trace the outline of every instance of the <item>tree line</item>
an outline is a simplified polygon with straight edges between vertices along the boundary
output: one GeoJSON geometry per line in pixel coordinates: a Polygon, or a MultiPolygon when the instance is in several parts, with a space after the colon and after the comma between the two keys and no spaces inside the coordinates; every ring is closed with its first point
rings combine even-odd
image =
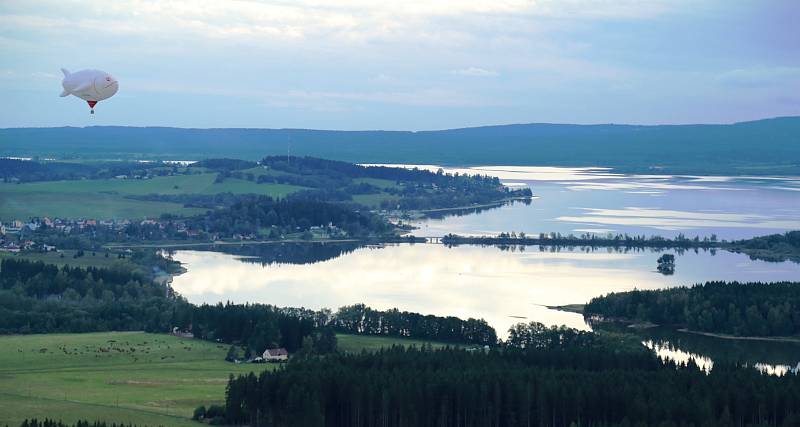
{"type": "Polygon", "coordinates": [[[381,209],[422,209],[447,208],[495,202],[506,199],[518,197],[529,197],[533,195],[529,188],[513,190],[503,186],[497,177],[483,175],[449,174],[440,169],[436,172],[415,168],[411,169],[396,167],[374,166],[364,166],[345,162],[309,157],[268,156],[261,160],[261,165],[286,174],[271,174],[258,176],[258,182],[266,182],[299,185],[324,190],[317,195],[324,195],[333,200],[347,200],[356,194],[371,194],[383,192],[397,197],[381,202],[381,209]],[[367,178],[394,181],[397,185],[391,187],[381,188],[365,182],[356,182],[352,180],[367,178]]]}
{"type": "Polygon", "coordinates": [[[313,353],[331,352],[336,346],[330,343],[330,330],[346,333],[392,336],[448,342],[486,344],[494,345],[497,339],[494,329],[482,319],[461,319],[454,317],[427,316],[395,309],[384,311],[374,310],[362,304],[344,307],[334,314],[328,309],[314,310],[258,304],[235,304],[193,305],[175,293],[168,285],[158,284],[123,266],[108,268],[58,266],[21,259],[8,258],[0,261],[0,333],[34,333],[142,330],[153,332],[169,332],[176,327],[183,331],[190,331],[198,338],[241,346],[250,355],[260,354],[267,348],[283,347],[292,353],[302,348],[305,339],[310,337],[313,353]]]}
{"type": "Polygon", "coordinates": [[[118,175],[127,175],[131,176],[152,174],[159,175],[167,175],[174,167],[159,163],[117,162],[103,162],[81,163],[57,162],[0,158],[0,181],[5,182],[26,182],[89,179],[100,179],[111,178],[118,175]]]}
{"type": "Polygon", "coordinates": [[[9,258],[0,261],[0,333],[30,333],[81,332],[119,330],[167,331],[174,322],[174,312],[187,304],[167,286],[155,283],[141,275],[121,266],[110,268],[82,268],[65,266],[61,267],[20,259],[9,258]]]}
{"type": "Polygon", "coordinates": [[[190,218],[186,224],[191,228],[211,232],[218,232],[226,234],[237,233],[249,233],[260,234],[264,228],[274,227],[281,232],[288,233],[307,230],[313,226],[325,226],[332,224],[346,231],[350,236],[364,236],[381,234],[391,232],[392,226],[377,216],[365,211],[338,204],[307,200],[274,199],[266,196],[260,196],[255,198],[243,199],[226,208],[210,211],[205,216],[190,218]]]}
{"type": "Polygon", "coordinates": [[[374,335],[422,339],[442,342],[493,345],[497,344],[497,336],[495,331],[485,320],[469,318],[465,320],[452,316],[445,317],[430,315],[426,315],[394,309],[383,311],[371,309],[363,304],[357,304],[342,307],[338,310],[332,320],[332,325],[337,331],[351,334],[374,335]]]}
{"type": "Polygon", "coordinates": [[[571,234],[566,235],[559,233],[540,233],[536,235],[529,235],[523,232],[503,232],[496,236],[461,236],[451,233],[442,238],[442,243],[452,246],[463,244],[502,245],[527,245],[560,246],[610,247],[631,248],[674,248],[678,249],[701,248],[713,248],[722,246],[715,235],[708,236],[701,238],[697,236],[691,238],[681,234],[672,239],[659,236],[631,235],[627,234],[601,235],[590,233],[585,233],[578,236],[571,234]]]}
{"type": "Polygon", "coordinates": [[[784,336],[800,334],[800,282],[759,283],[717,282],[708,282],[690,287],[679,287],[656,290],[636,290],[610,294],[592,299],[583,309],[586,316],[600,316],[606,319],[621,319],[648,322],[659,324],[684,326],[692,330],[741,336],[784,336]]]}
{"type": "Polygon", "coordinates": [[[225,421],[229,423],[268,426],[543,426],[551,427],[594,426],[725,426],[764,425],[788,427],[800,424],[800,376],[789,373],[781,377],[762,375],[754,369],[718,364],[707,375],[691,360],[686,366],[660,360],[648,351],[621,351],[597,344],[573,345],[494,349],[487,352],[450,348],[438,349],[395,346],[372,353],[330,355],[323,357],[297,358],[281,369],[231,378],[226,391],[225,421]]]}
{"type": "Polygon", "coordinates": [[[735,252],[742,252],[748,255],[753,259],[759,259],[769,261],[775,261],[779,262],[789,260],[796,262],[800,262],[800,231],[791,231],[781,234],[775,234],[764,236],[755,237],[750,239],[740,240],[731,242],[730,249],[735,252]]]}

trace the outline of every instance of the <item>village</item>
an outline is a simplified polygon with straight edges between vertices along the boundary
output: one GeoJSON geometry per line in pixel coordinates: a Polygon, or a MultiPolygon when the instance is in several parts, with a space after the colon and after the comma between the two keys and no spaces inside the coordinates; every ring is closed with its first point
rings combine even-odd
{"type": "Polygon", "coordinates": [[[258,235],[254,233],[232,233],[228,235],[217,232],[210,232],[190,227],[186,220],[169,218],[134,220],[123,219],[119,220],[75,219],[62,218],[34,217],[26,221],[17,219],[0,224],[0,252],[16,253],[25,251],[46,252],[59,251],[59,245],[52,243],[59,238],[84,236],[103,243],[147,241],[183,241],[188,240],[213,242],[222,241],[253,241],[265,236],[282,239],[289,237],[297,237],[304,240],[337,238],[346,237],[346,233],[334,224],[312,226],[304,232],[297,228],[297,236],[284,234],[273,227],[258,235]]]}

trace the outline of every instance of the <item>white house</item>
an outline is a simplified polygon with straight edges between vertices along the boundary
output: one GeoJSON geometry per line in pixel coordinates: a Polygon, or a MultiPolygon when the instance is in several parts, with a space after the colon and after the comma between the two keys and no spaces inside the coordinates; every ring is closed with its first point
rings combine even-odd
{"type": "Polygon", "coordinates": [[[268,349],[264,351],[263,355],[263,359],[268,362],[279,361],[283,361],[288,360],[288,351],[284,348],[279,348],[277,349],[268,349]]]}

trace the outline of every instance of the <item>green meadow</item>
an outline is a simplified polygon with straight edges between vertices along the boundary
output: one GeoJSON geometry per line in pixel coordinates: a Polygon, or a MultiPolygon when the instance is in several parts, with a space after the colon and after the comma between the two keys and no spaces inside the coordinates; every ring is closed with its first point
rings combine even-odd
{"type": "Polygon", "coordinates": [[[141,269],[142,267],[132,262],[129,257],[123,259],[119,259],[116,253],[109,253],[108,257],[105,256],[105,252],[97,251],[98,252],[86,251],[83,256],[78,257],[74,257],[78,251],[66,249],[55,252],[24,252],[18,253],[0,252],[0,260],[7,258],[24,259],[32,261],[41,261],[47,264],[53,264],[60,267],[65,265],[84,268],[90,267],[111,268],[119,266],[132,269],[141,269]]]}
{"type": "Polygon", "coordinates": [[[420,347],[427,344],[434,348],[441,348],[450,345],[450,346],[465,347],[465,345],[459,344],[451,344],[404,338],[361,335],[337,334],[337,347],[338,351],[355,353],[363,351],[376,351],[382,348],[387,348],[395,345],[420,347]]]}
{"type": "Polygon", "coordinates": [[[155,194],[171,195],[182,194],[215,194],[228,192],[238,194],[260,194],[279,198],[304,188],[298,186],[279,184],[260,184],[245,180],[229,178],[220,183],[215,182],[217,173],[203,173],[199,174],[158,177],[146,180],[120,179],[52,181],[18,184],[4,183],[0,184],[0,222],[15,219],[25,220],[33,216],[43,216],[68,218],[127,219],[155,218],[164,213],[180,215],[192,215],[203,213],[203,209],[185,208],[181,204],[155,201],[144,201],[129,199],[124,196],[155,194]]]}
{"type": "MultiPolygon", "coordinates": [[[[82,419],[169,426],[200,426],[190,419],[193,411],[198,405],[223,404],[228,376],[274,368],[278,365],[235,364],[223,361],[229,346],[211,342],[143,332],[106,332],[102,333],[25,335],[0,336],[0,426],[17,426],[27,417],[49,417],[71,422],[82,419]]],[[[355,352],[365,349],[369,351],[392,345],[422,345],[424,341],[379,337],[337,335],[340,350],[355,352]]]]}
{"type": "Polygon", "coordinates": [[[196,406],[223,403],[225,386],[229,375],[274,368],[274,365],[233,364],[224,361],[228,346],[199,340],[184,339],[168,335],[131,332],[56,334],[0,337],[0,408],[0,425],[17,425],[27,417],[50,417],[72,422],[79,419],[102,419],[152,425],[190,425],[192,412],[196,406]]]}

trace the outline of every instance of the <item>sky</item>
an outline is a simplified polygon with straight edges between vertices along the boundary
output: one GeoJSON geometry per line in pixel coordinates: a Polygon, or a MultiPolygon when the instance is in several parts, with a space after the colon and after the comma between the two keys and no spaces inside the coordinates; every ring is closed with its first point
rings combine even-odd
{"type": "Polygon", "coordinates": [[[788,0],[409,0],[383,2],[374,0],[182,1],[106,0],[102,1],[0,0],[0,127],[117,125],[140,126],[425,130],[512,123],[727,123],[779,116],[800,115],[800,1],[788,0]],[[74,71],[89,68],[105,70],[120,80],[120,91],[112,98],[99,104],[93,117],[84,102],[75,97],[61,98],[61,67],[74,71]]]}

